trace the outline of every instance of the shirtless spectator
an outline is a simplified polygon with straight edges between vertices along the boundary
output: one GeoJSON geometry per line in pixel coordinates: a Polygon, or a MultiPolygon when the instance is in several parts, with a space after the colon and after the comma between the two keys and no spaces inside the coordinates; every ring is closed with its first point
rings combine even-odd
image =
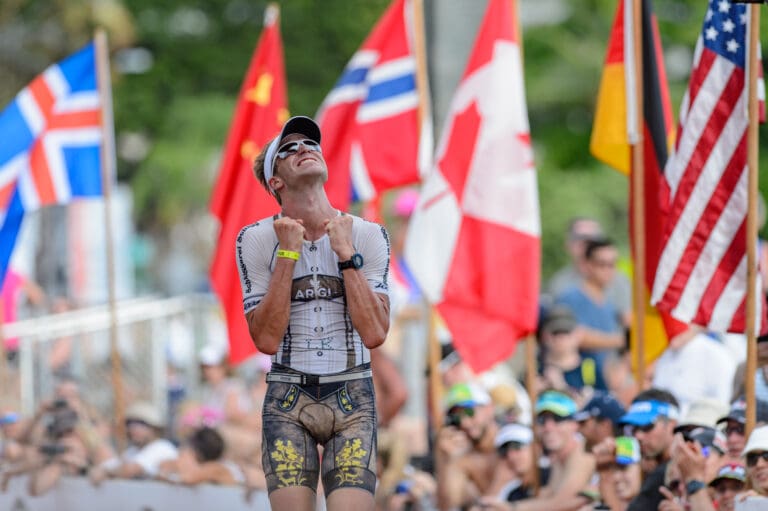
{"type": "Polygon", "coordinates": [[[579,424],[572,418],[577,410],[575,401],[567,395],[557,391],[548,390],[540,395],[535,405],[537,434],[551,462],[551,470],[548,482],[539,492],[536,497],[509,503],[503,502],[495,498],[482,497],[479,504],[495,510],[526,511],[557,511],[577,509],[588,503],[590,499],[581,493],[587,488],[595,467],[594,456],[584,451],[583,443],[577,434],[579,424]]]}
{"type": "Polygon", "coordinates": [[[497,450],[499,457],[491,486],[485,494],[505,502],[512,502],[528,498],[533,496],[534,454],[532,448],[533,434],[530,428],[521,424],[512,423],[502,426],[496,436],[494,444],[497,450]]]}
{"type": "Polygon", "coordinates": [[[487,490],[490,484],[496,464],[497,455],[494,443],[498,427],[494,420],[494,408],[489,394],[475,383],[460,383],[452,386],[447,393],[446,402],[446,423],[437,434],[436,445],[436,455],[437,501],[439,510],[449,510],[469,505],[487,490]]]}
{"type": "Polygon", "coordinates": [[[605,438],[617,436],[619,428],[619,421],[626,411],[622,405],[611,393],[596,391],[592,398],[584,406],[580,411],[574,414],[574,418],[579,424],[579,431],[585,440],[587,452],[591,452],[593,447],[605,438]]]}
{"type": "Polygon", "coordinates": [[[177,458],[178,450],[170,441],[163,437],[165,426],[165,422],[160,413],[150,402],[135,402],[126,412],[125,417],[127,437],[130,445],[120,456],[108,460],[93,468],[90,472],[90,477],[93,483],[98,485],[107,478],[142,479],[155,477],[162,462],[177,458]]]}

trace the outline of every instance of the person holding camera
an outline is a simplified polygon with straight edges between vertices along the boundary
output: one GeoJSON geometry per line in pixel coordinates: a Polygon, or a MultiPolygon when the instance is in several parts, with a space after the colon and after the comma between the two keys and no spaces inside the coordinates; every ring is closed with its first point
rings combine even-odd
{"type": "Polygon", "coordinates": [[[494,441],[499,428],[494,419],[494,408],[490,395],[481,387],[474,383],[457,383],[449,389],[445,402],[447,411],[444,425],[437,434],[435,450],[438,507],[443,511],[469,505],[486,492],[490,484],[496,467],[497,455],[494,441]]]}

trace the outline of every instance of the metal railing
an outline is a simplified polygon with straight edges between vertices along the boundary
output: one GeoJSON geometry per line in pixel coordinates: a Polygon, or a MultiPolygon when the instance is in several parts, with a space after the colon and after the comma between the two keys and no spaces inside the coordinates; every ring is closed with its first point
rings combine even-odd
{"type": "MultiPolygon", "coordinates": [[[[3,338],[19,338],[19,350],[17,363],[7,363],[0,396],[7,405],[12,404],[24,414],[32,414],[40,400],[51,394],[58,377],[73,378],[80,383],[82,397],[107,416],[113,413],[113,396],[112,369],[110,361],[110,332],[113,322],[108,306],[105,304],[56,314],[35,317],[3,325],[3,338]],[[50,354],[63,348],[66,354],[64,367],[51,366],[50,354]]],[[[121,362],[122,384],[127,402],[137,399],[150,400],[161,410],[166,411],[169,373],[176,372],[194,392],[198,378],[198,368],[194,354],[209,339],[208,319],[218,313],[218,303],[212,295],[196,294],[169,298],[147,297],[118,301],[114,320],[121,362]],[[169,348],[172,335],[177,335],[180,329],[188,334],[180,342],[191,356],[181,361],[172,359],[169,348]]]]}

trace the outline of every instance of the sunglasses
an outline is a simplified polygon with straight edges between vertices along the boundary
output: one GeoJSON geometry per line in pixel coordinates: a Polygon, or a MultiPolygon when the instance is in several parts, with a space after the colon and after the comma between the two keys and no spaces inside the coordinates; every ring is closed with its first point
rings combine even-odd
{"type": "Polygon", "coordinates": [[[320,144],[315,141],[308,139],[303,139],[301,140],[291,141],[279,147],[275,157],[280,159],[284,159],[291,155],[296,154],[299,150],[300,146],[304,146],[311,151],[322,152],[320,144]]]}
{"type": "Polygon", "coordinates": [[[543,425],[547,423],[547,421],[551,420],[558,424],[567,420],[571,420],[570,416],[559,416],[554,414],[548,413],[544,413],[536,416],[536,424],[543,425]]]}
{"type": "Polygon", "coordinates": [[[475,409],[472,407],[458,407],[451,410],[448,414],[449,423],[458,425],[464,417],[472,418],[475,414],[475,409]]]}
{"type": "Polygon", "coordinates": [[[631,427],[631,434],[632,436],[638,432],[647,433],[651,432],[655,427],[656,426],[656,422],[651,422],[651,423],[644,425],[636,425],[631,427]]]}
{"type": "Polygon", "coordinates": [[[724,432],[726,436],[728,436],[732,434],[737,434],[743,436],[745,435],[745,426],[740,424],[738,425],[734,425],[728,426],[722,431],[724,432]]]}
{"type": "Polygon", "coordinates": [[[763,451],[761,452],[751,452],[746,455],[746,460],[747,466],[752,467],[756,466],[760,458],[761,458],[768,463],[768,451],[763,451]]]}

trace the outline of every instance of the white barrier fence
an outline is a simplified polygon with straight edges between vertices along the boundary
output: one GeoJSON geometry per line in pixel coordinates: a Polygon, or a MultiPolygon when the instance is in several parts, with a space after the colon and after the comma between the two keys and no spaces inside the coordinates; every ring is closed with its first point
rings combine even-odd
{"type": "Polygon", "coordinates": [[[95,488],[86,478],[64,478],[58,482],[56,487],[44,495],[33,497],[28,494],[26,477],[19,477],[11,480],[6,492],[0,492],[0,510],[7,511],[168,511],[182,510],[187,511],[204,511],[213,510],[240,511],[269,510],[270,506],[266,492],[254,492],[247,501],[245,491],[238,487],[224,487],[209,485],[200,485],[191,487],[148,481],[107,481],[95,488]]]}

